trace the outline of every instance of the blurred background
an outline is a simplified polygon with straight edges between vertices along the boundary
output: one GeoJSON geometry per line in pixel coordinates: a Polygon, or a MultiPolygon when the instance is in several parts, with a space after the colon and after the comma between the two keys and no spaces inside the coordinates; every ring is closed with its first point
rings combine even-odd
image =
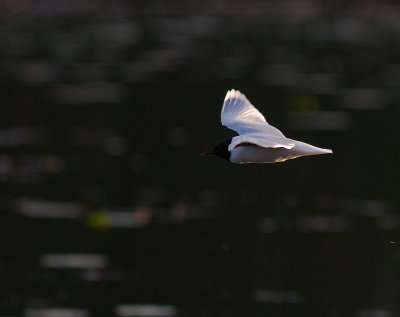
{"type": "Polygon", "coordinates": [[[200,1],[0,0],[0,317],[82,317],[97,316],[154,317],[318,316],[395,317],[400,315],[399,123],[400,89],[400,7],[396,1],[236,0],[200,1]],[[269,120],[289,137],[334,150],[334,155],[307,157],[276,164],[238,166],[214,157],[203,158],[198,155],[234,133],[220,125],[220,111],[227,89],[241,89],[269,120]]]}

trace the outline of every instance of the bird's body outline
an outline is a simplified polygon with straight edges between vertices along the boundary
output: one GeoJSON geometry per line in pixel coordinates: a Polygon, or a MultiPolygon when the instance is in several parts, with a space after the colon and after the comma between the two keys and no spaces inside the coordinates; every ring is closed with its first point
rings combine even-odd
{"type": "Polygon", "coordinates": [[[277,128],[269,124],[261,112],[255,107],[251,103],[239,90],[232,89],[227,92],[221,111],[221,124],[237,132],[239,135],[233,137],[220,143],[213,150],[202,154],[214,154],[236,164],[260,163],[270,163],[281,162],[303,156],[332,153],[332,150],[320,148],[306,143],[288,138],[277,128]]]}

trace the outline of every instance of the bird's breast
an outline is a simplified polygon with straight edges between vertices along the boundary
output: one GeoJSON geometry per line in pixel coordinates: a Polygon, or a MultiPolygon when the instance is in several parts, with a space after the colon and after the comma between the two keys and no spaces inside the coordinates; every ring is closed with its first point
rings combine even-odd
{"type": "Polygon", "coordinates": [[[252,144],[243,144],[236,147],[231,151],[230,162],[239,164],[252,163],[269,163],[282,162],[288,159],[294,158],[299,156],[290,150],[283,148],[266,148],[262,147],[252,144]]]}

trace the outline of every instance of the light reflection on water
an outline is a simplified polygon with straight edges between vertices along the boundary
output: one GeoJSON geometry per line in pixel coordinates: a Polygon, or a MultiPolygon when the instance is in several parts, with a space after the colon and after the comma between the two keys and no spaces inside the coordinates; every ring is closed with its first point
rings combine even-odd
{"type": "Polygon", "coordinates": [[[162,317],[173,317],[178,315],[177,308],[173,306],[163,305],[130,305],[125,304],[121,305],[117,305],[115,309],[117,316],[126,317],[155,317],[153,316],[162,317]]]}
{"type": "Polygon", "coordinates": [[[91,316],[88,311],[82,309],[66,308],[29,308],[24,311],[24,317],[87,317],[91,316]]]}
{"type": "Polygon", "coordinates": [[[52,268],[67,268],[71,269],[78,268],[76,269],[89,268],[104,268],[108,266],[109,261],[107,257],[103,255],[87,254],[44,254],[39,257],[39,262],[43,267],[52,268]]]}

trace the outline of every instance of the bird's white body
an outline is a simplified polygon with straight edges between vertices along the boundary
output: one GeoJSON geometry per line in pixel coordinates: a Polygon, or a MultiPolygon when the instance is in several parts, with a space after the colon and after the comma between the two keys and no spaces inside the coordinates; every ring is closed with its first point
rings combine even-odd
{"type": "Polygon", "coordinates": [[[244,163],[268,163],[281,162],[303,156],[332,153],[331,149],[325,149],[313,146],[303,142],[290,139],[284,136],[280,130],[268,124],[264,117],[247,99],[243,94],[236,90],[230,90],[226,95],[221,113],[221,123],[240,134],[233,138],[228,147],[230,154],[229,160],[233,163],[243,164],[244,163]]]}
{"type": "Polygon", "coordinates": [[[328,153],[332,153],[331,150],[324,149],[313,146],[299,141],[295,141],[295,146],[291,149],[287,149],[282,147],[274,148],[267,148],[261,147],[257,145],[251,144],[246,144],[240,145],[231,150],[230,162],[240,164],[251,163],[268,163],[283,162],[289,159],[292,159],[303,156],[324,154],[328,153]]]}

